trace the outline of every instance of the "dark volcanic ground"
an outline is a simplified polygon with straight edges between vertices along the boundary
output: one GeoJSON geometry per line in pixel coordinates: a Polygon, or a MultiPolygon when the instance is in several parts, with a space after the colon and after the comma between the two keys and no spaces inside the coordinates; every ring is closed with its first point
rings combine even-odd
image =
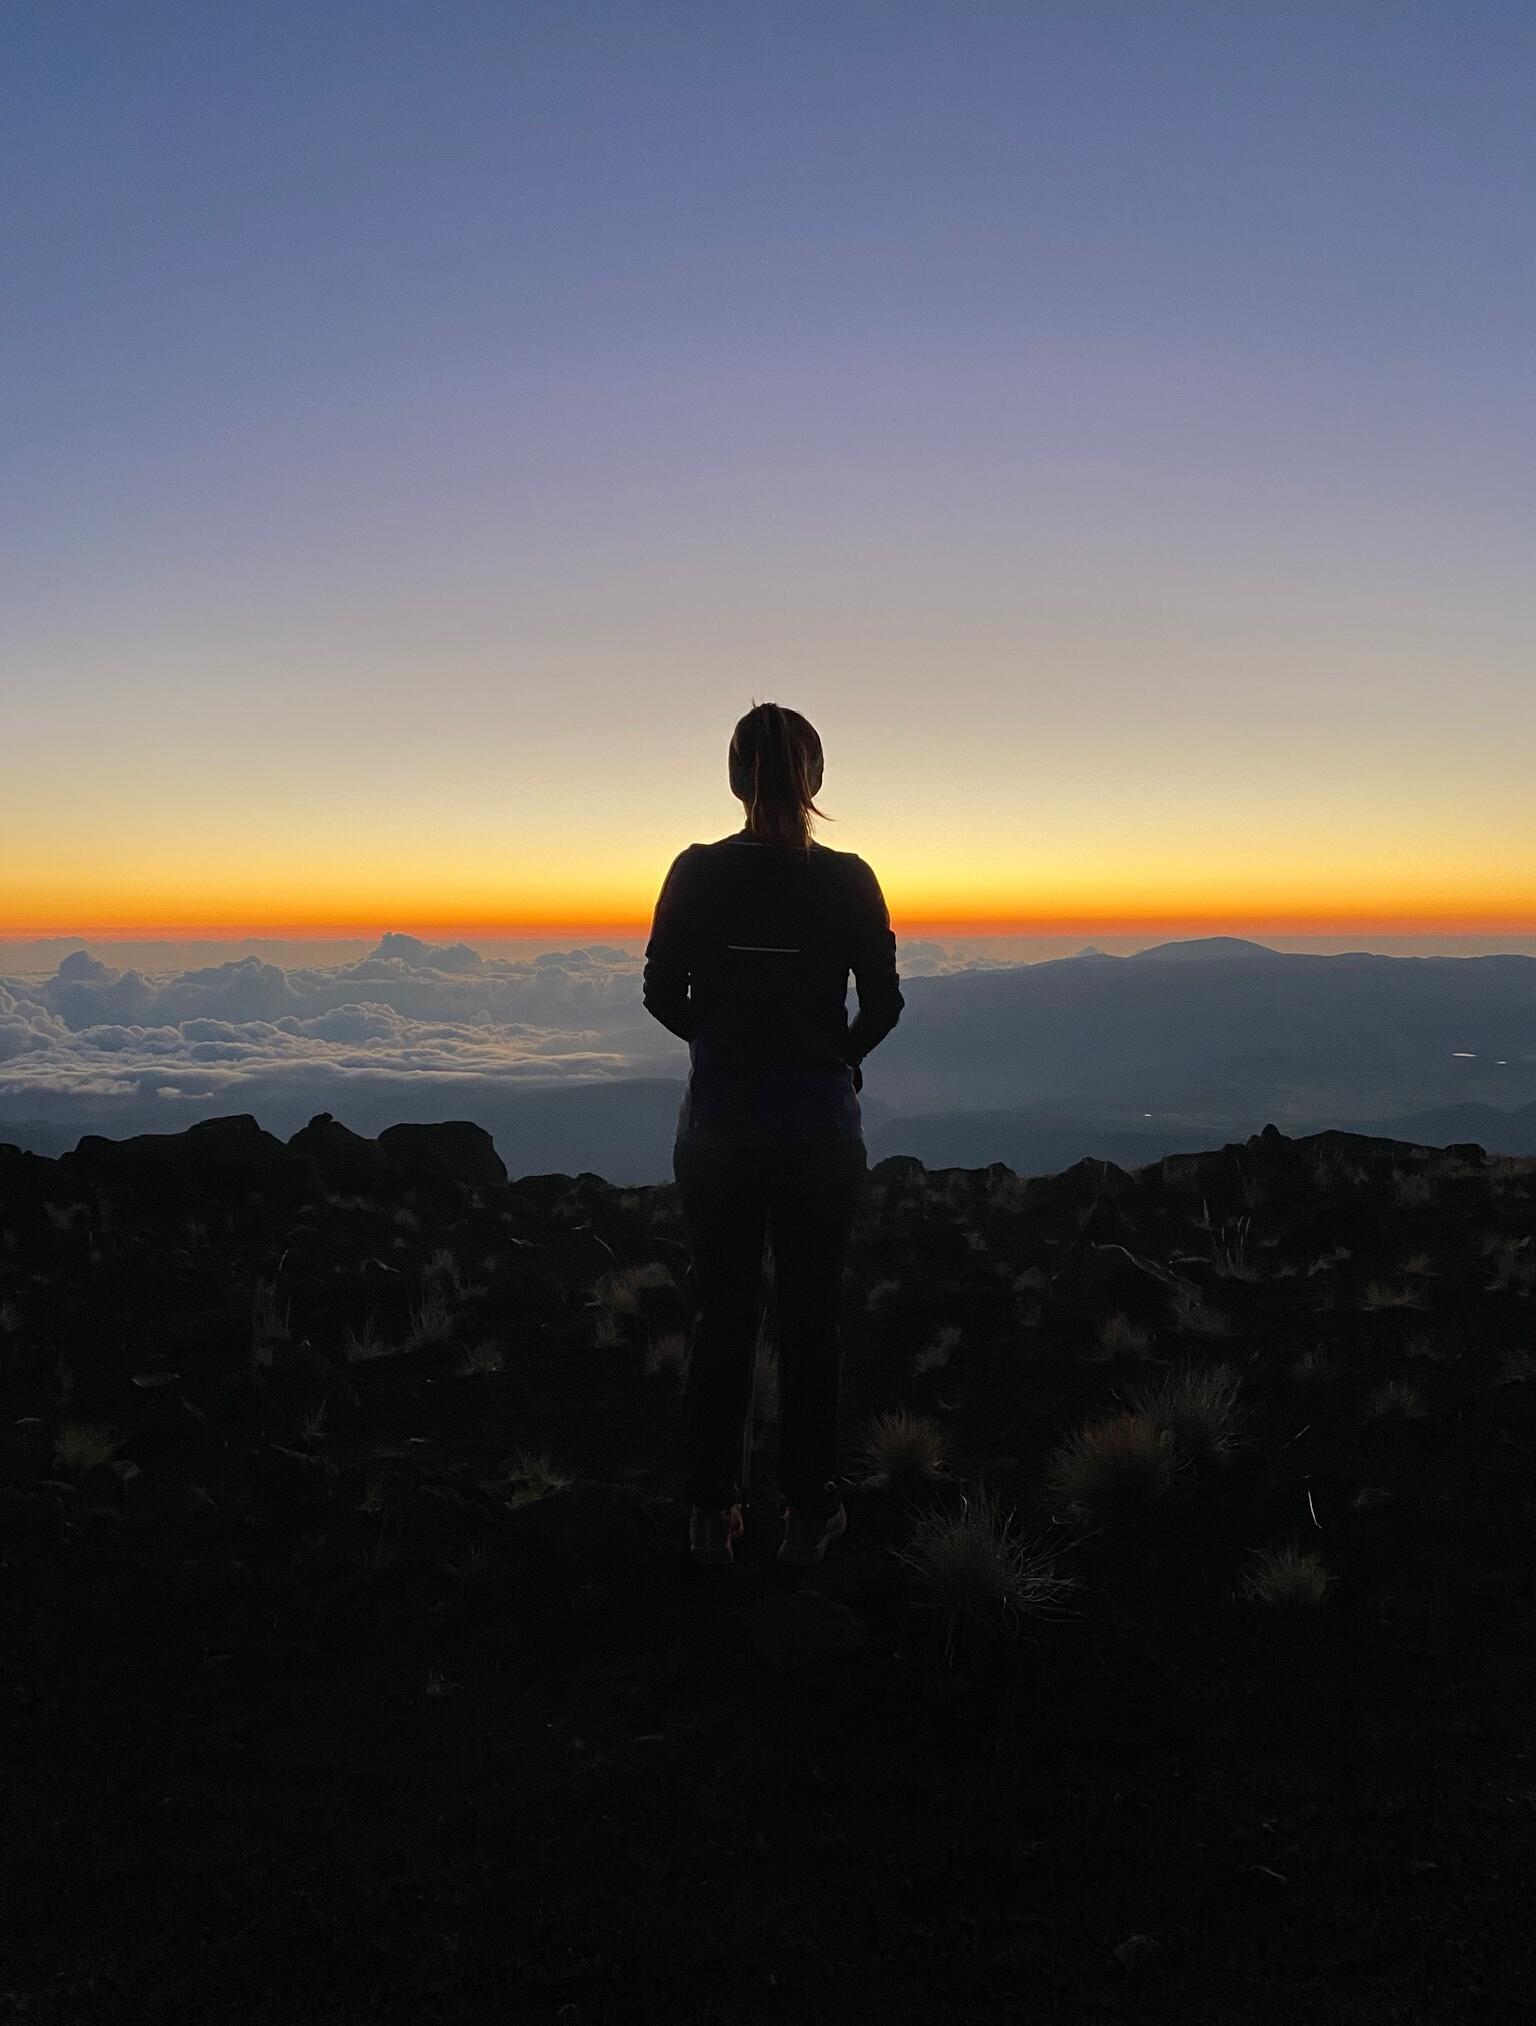
{"type": "Polygon", "coordinates": [[[770,1299],[742,1566],[691,1567],[676,1487],[690,1295],[675,1191],[552,1175],[511,1183],[474,1127],[401,1128],[367,1142],[320,1122],[285,1147],[246,1121],[217,1121],[161,1142],[91,1142],[55,1163],[0,1147],[0,1578],[5,1602],[4,1927],[0,2019],[131,2021],[921,2021],[1439,2022],[1523,2015],[1533,1979],[1529,1880],[1536,1818],[1531,1621],[1536,1499],[1536,1163],[1335,1135],[1254,1140],[1125,1172],[1097,1162],[1023,1184],[1005,1168],[931,1171],[900,1157],[874,1167],[847,1278],[848,1537],[812,1572],[775,1565],[770,1299]],[[1067,1615],[945,1626],[908,1551],[937,1520],[974,1518],[980,1495],[1072,1579],[1067,1615]],[[1168,1471],[1060,1477],[1059,1446],[1157,1381],[1226,1367],[1239,1403],[1231,1429],[1150,1419],[1168,1471]],[[860,1441],[893,1408],[942,1432],[950,1461],[927,1479],[866,1483],[860,1441]],[[1322,1602],[1264,1603],[1243,1593],[1255,1551],[1290,1543],[1323,1562],[1322,1602]]]}

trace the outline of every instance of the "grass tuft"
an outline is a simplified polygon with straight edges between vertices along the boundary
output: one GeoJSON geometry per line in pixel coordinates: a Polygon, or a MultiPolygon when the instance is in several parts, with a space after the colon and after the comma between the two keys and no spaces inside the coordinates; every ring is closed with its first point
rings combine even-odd
{"type": "Polygon", "coordinates": [[[62,1469],[82,1474],[111,1461],[121,1444],[122,1439],[115,1430],[101,1423],[69,1421],[58,1429],[55,1445],[55,1459],[62,1469]]]}
{"type": "Polygon", "coordinates": [[[1368,1419],[1424,1419],[1427,1411],[1422,1395],[1411,1383],[1401,1379],[1387,1379],[1377,1386],[1368,1397],[1365,1410],[1368,1419]]]}
{"type": "Polygon", "coordinates": [[[1097,1332],[1097,1340],[1100,1350],[1107,1356],[1143,1356],[1150,1347],[1152,1339],[1150,1333],[1136,1324],[1122,1311],[1114,1311],[1102,1321],[1097,1332]]]}
{"type": "Polygon", "coordinates": [[[1373,1278],[1367,1283],[1360,1296],[1360,1306],[1363,1310],[1374,1311],[1396,1308],[1421,1308],[1425,1306],[1424,1297],[1418,1290],[1407,1286],[1395,1286],[1373,1278]]]}
{"type": "Polygon", "coordinates": [[[409,1331],[405,1346],[406,1350],[420,1350],[443,1343],[451,1334],[453,1315],[451,1307],[441,1292],[424,1285],[419,1299],[410,1304],[409,1331]]]}
{"type": "Polygon", "coordinates": [[[900,1409],[878,1415],[867,1426],[860,1453],[865,1468],[864,1483],[881,1488],[913,1487],[945,1476],[949,1457],[949,1439],[936,1423],[926,1418],[900,1409]]]}
{"type": "Polygon", "coordinates": [[[613,1315],[638,1312],[640,1291],[648,1288],[675,1287],[676,1283],[671,1271],[662,1261],[652,1261],[641,1265],[618,1268],[604,1277],[595,1291],[598,1299],[613,1315]]]}
{"type": "Polygon", "coordinates": [[[390,1354],[392,1347],[380,1332],[374,1317],[368,1316],[364,1320],[361,1330],[349,1327],[344,1348],[348,1361],[354,1363],[368,1362],[390,1354]]]}
{"type": "Polygon", "coordinates": [[[1247,1416],[1241,1402],[1241,1383],[1237,1371],[1228,1364],[1206,1367],[1189,1367],[1130,1389],[1125,1400],[1130,1413],[1148,1420],[1170,1437],[1178,1464],[1193,1466],[1227,1459],[1241,1444],[1247,1416]]]}
{"type": "Polygon", "coordinates": [[[941,1325],[915,1355],[910,1369],[914,1378],[927,1371],[947,1367],[953,1351],[960,1341],[962,1333],[959,1325],[941,1325]]]}
{"type": "Polygon", "coordinates": [[[685,1376],[689,1358],[689,1338],[685,1332],[671,1331],[652,1337],[648,1343],[644,1360],[644,1371],[649,1377],[669,1373],[679,1379],[685,1376]]]}
{"type": "Polygon", "coordinates": [[[1184,1281],[1173,1295],[1173,1318],[1175,1327],[1180,1333],[1207,1338],[1221,1338],[1230,1334],[1230,1326],[1224,1313],[1207,1299],[1202,1290],[1184,1281]]]}
{"type": "Polygon", "coordinates": [[[529,1505],[569,1485],[572,1479],[558,1471],[548,1453],[518,1449],[503,1468],[492,1487],[513,1509],[529,1505]]]}
{"type": "Polygon", "coordinates": [[[1120,1413],[1078,1430],[1058,1447],[1047,1464],[1047,1484],[1052,1497],[1070,1511],[1105,1527],[1114,1527],[1137,1515],[1171,1488],[1180,1466],[1171,1435],[1145,1413],[1120,1413]]]}
{"type": "Polygon", "coordinates": [[[1254,1551],[1239,1585],[1239,1595],[1248,1602],[1272,1609],[1317,1609],[1323,1604],[1333,1580],[1320,1556],[1292,1544],[1254,1551]]]}
{"type": "Polygon", "coordinates": [[[1023,1539],[1010,1532],[1012,1513],[1004,1514],[990,1494],[979,1493],[964,1500],[958,1514],[935,1509],[919,1516],[910,1545],[894,1557],[914,1572],[917,1607],[935,1612],[945,1629],[947,1658],[953,1659],[956,1633],[967,1623],[990,1635],[1016,1636],[1026,1618],[1062,1616],[1066,1596],[1075,1585],[1057,1573],[1054,1557],[1040,1539],[1023,1539]]]}

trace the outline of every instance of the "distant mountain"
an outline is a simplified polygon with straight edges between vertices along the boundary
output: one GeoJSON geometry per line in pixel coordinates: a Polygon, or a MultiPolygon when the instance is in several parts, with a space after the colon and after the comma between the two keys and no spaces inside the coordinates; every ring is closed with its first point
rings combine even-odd
{"type": "Polygon", "coordinates": [[[1001,1161],[1021,1175],[1051,1174],[1086,1157],[1110,1160],[1125,1168],[1137,1168],[1166,1154],[1219,1147],[1229,1139],[1245,1137],[1264,1121],[1235,1123],[1219,1130],[1192,1129],[1186,1124],[1155,1130],[1142,1130],[1084,1118],[1043,1116],[1027,1108],[985,1111],[960,1111],[898,1117],[865,1129],[871,1162],[895,1155],[913,1156],[929,1167],[976,1169],[1001,1161]]]}
{"type": "Polygon", "coordinates": [[[1073,1119],[1092,1118],[1134,1130],[1168,1121],[1196,1127],[1235,1120],[1361,1122],[1467,1102],[1510,1109],[1536,1100],[1536,958],[1520,955],[1438,958],[1286,953],[1231,937],[1152,949],[1121,960],[1075,958],[905,981],[902,1020],[865,1067],[866,1082],[905,1115],[1034,1107],[1073,1119]]]}
{"type": "Polygon", "coordinates": [[[1175,941],[1147,948],[1132,954],[1126,961],[1135,962],[1150,960],[1186,963],[1209,963],[1253,959],[1271,960],[1282,958],[1285,954],[1248,939],[1222,936],[1175,941]]]}
{"type": "Polygon", "coordinates": [[[1477,1103],[1441,1107],[1400,1116],[1370,1128],[1384,1136],[1412,1140],[1419,1144],[1440,1146],[1456,1143],[1477,1143],[1490,1153],[1536,1154],[1536,1102],[1508,1110],[1477,1103]]]}

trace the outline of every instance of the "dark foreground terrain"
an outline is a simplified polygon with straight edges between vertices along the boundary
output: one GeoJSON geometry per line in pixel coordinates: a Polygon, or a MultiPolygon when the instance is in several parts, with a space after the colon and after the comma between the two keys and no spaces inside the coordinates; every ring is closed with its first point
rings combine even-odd
{"type": "Polygon", "coordinates": [[[285,1146],[238,1119],[157,1141],[88,1141],[56,1163],[0,1147],[0,1580],[5,1608],[2,2018],[59,2021],[910,2021],[1436,2022],[1524,2017],[1533,1980],[1530,1884],[1536,1815],[1531,1618],[1536,1499],[1536,1163],[1331,1134],[1275,1135],[1126,1172],[1095,1162],[1025,1184],[1005,1168],[935,1171],[896,1157],[873,1168],[846,1287],[847,1539],[813,1572],[774,1564],[772,1299],[764,1316],[747,1538],[736,1570],[691,1567],[675,1487],[691,1300],[675,1192],[548,1174],[510,1183],[474,1127],[399,1128],[366,1142],[321,1119],[285,1146]]]}

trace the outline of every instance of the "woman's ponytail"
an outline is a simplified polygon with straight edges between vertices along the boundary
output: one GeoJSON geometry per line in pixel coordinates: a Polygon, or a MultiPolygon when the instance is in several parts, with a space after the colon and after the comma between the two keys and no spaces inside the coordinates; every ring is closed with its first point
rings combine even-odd
{"type": "Polygon", "coordinates": [[[807,852],[811,846],[809,815],[825,816],[813,802],[823,780],[823,753],[818,733],[801,714],[771,702],[757,703],[735,726],[729,751],[730,785],[746,806],[748,828],[769,841],[807,852]]]}

